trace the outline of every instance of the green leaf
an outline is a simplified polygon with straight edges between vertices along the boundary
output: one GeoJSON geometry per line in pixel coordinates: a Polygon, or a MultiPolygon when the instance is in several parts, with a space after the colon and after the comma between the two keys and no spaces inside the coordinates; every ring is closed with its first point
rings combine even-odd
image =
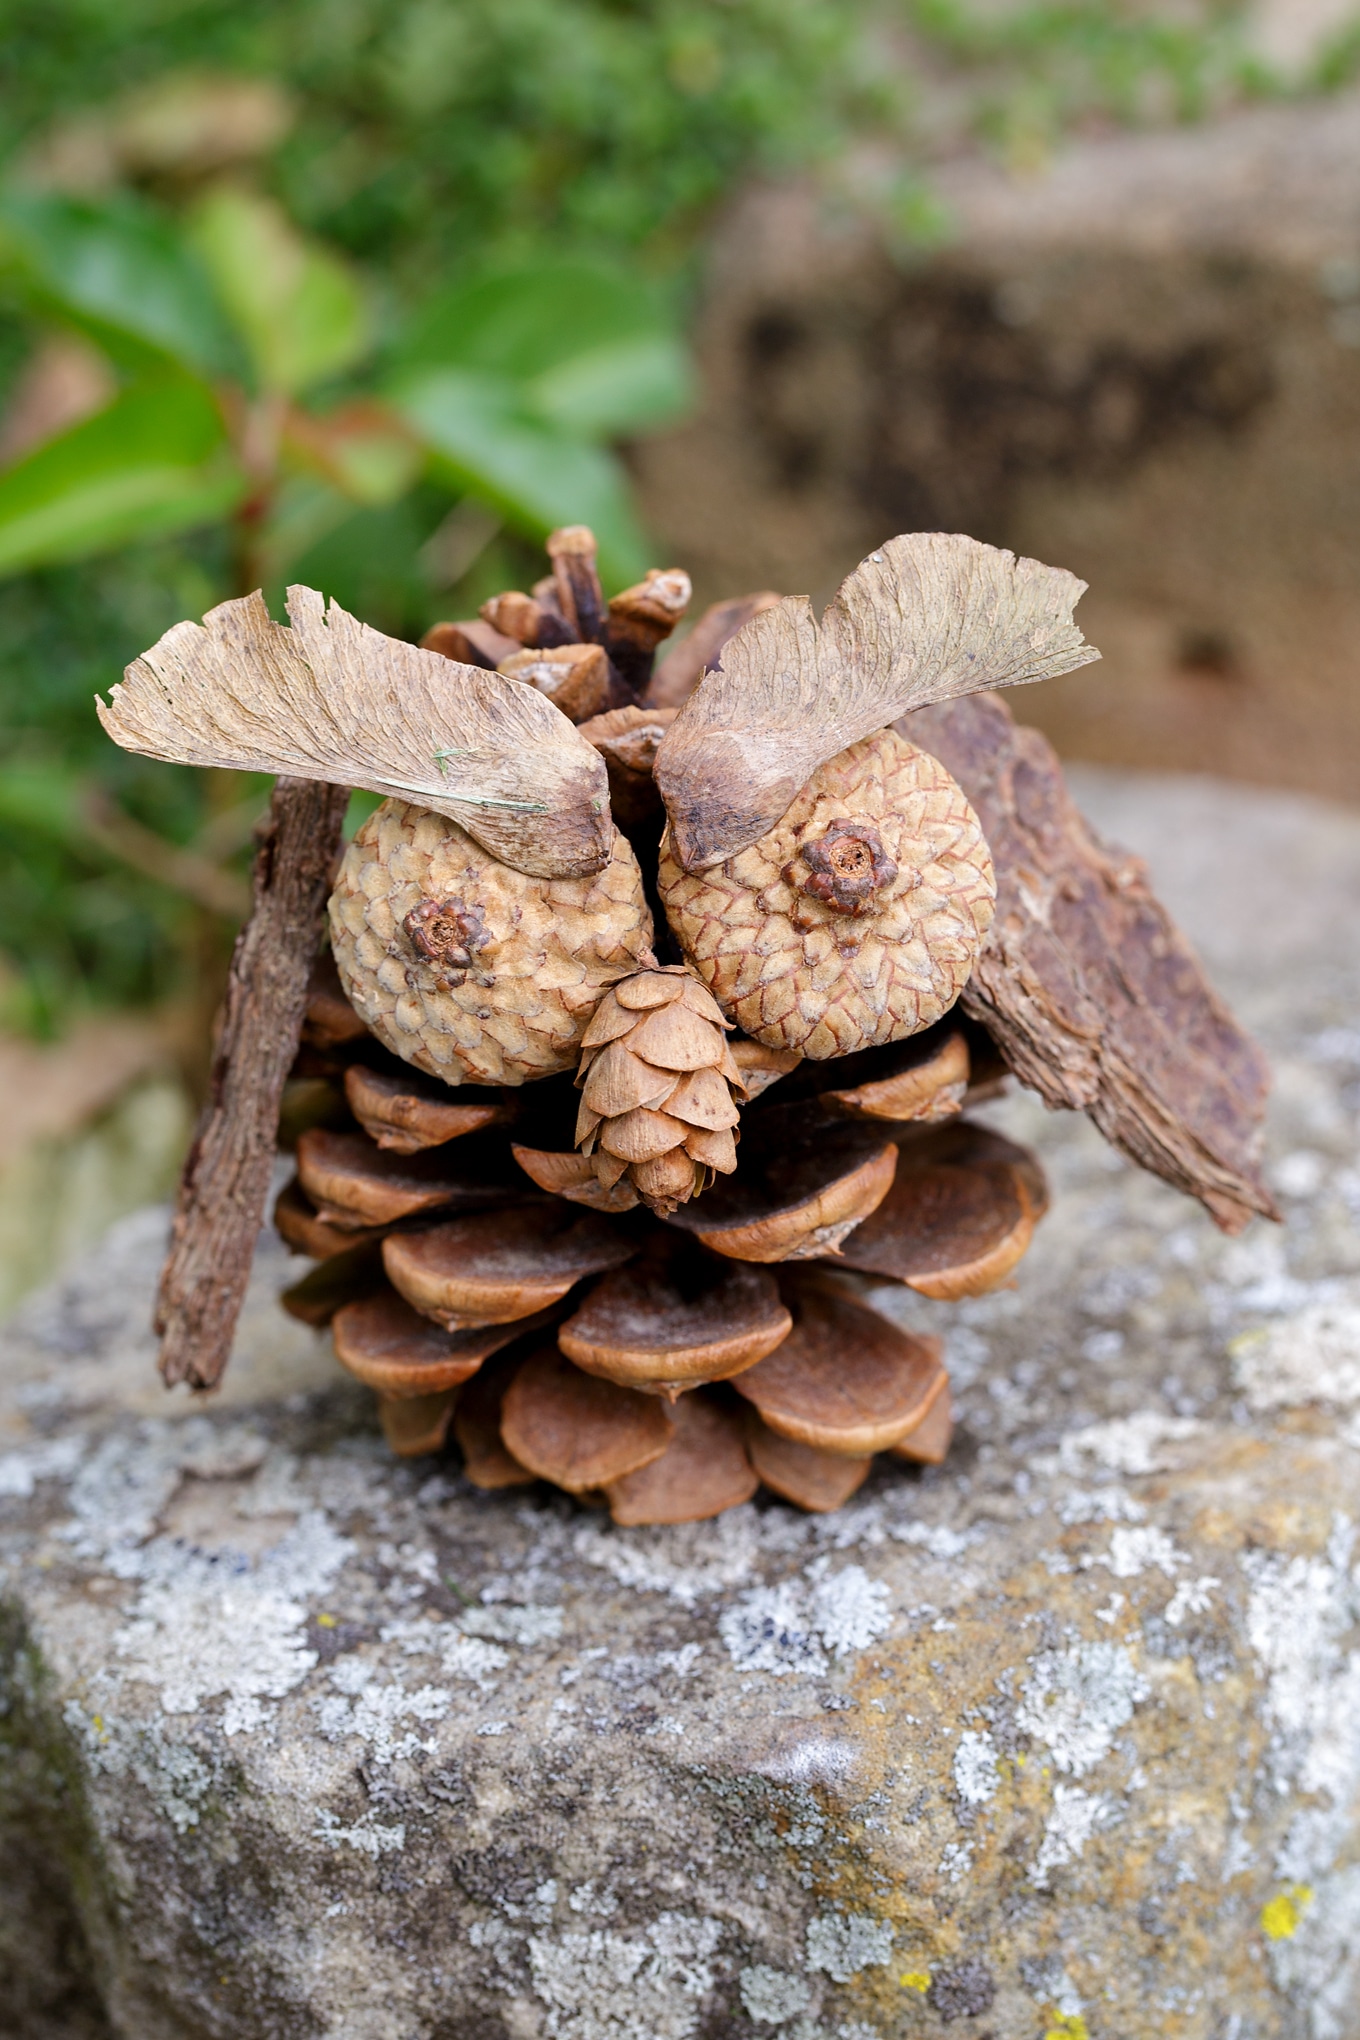
{"type": "Polygon", "coordinates": [[[513,380],[530,381],[577,358],[626,341],[673,338],[673,329],[646,286],[606,264],[560,256],[515,269],[506,268],[442,291],[415,317],[397,355],[402,367],[460,367],[484,371],[513,380]]]}
{"type": "Polygon", "coordinates": [[[193,238],[228,312],[246,342],[260,385],[272,391],[293,395],[351,366],[365,351],[369,336],[367,312],[358,284],[343,263],[325,249],[302,237],[276,203],[245,191],[222,188],[209,194],[196,209],[193,238]]]}
{"type": "Polygon", "coordinates": [[[149,352],[206,375],[224,374],[239,366],[239,351],[201,262],[153,212],[128,197],[101,206],[45,193],[10,193],[0,200],[0,258],[37,309],[59,315],[90,335],[126,366],[145,369],[149,352]]]}
{"type": "Polygon", "coordinates": [[[52,439],[0,475],[0,575],[113,549],[131,541],[187,529],[225,515],[244,495],[247,483],[227,451],[223,423],[209,392],[199,384],[179,380],[131,387],[100,413],[52,439]]]}
{"type": "Polygon", "coordinates": [[[619,340],[578,354],[537,376],[525,389],[525,406],[550,423],[586,437],[614,437],[657,428],[682,416],[694,398],[694,377],[686,348],[673,336],[659,333],[619,340]]]}
{"type": "Polygon", "coordinates": [[[599,544],[602,575],[617,586],[638,579],[647,568],[646,546],[628,496],[626,479],[619,463],[604,450],[531,418],[520,409],[514,384],[489,375],[449,369],[400,379],[389,392],[390,400],[431,452],[433,473],[457,490],[470,490],[496,507],[515,528],[536,539],[562,524],[587,523],[594,531],[599,544]]]}

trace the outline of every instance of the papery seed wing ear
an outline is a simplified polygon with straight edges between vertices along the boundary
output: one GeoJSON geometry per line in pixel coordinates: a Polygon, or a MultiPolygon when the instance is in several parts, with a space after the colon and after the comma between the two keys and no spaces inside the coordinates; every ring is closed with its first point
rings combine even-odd
{"type": "Polygon", "coordinates": [[[128,750],[174,762],[273,773],[348,785],[409,800],[457,821],[486,851],[517,869],[546,878],[591,875],[607,863],[613,839],[604,759],[545,696],[522,682],[385,637],[309,588],[288,590],[289,628],[273,622],[259,592],[213,608],[201,622],[178,623],[132,665],[97,712],[109,736],[128,750]]]}
{"type": "Polygon", "coordinates": [[[771,830],[819,764],[910,710],[977,691],[1037,681],[1094,661],[1100,654],[1086,643],[1071,614],[1086,585],[1068,573],[955,534],[925,533],[896,537],[865,559],[843,584],[818,625],[805,598],[788,598],[751,619],[725,646],[721,671],[706,674],[684,705],[658,750],[655,771],[668,811],[677,855],[686,870],[699,870],[730,857],[771,830]]]}

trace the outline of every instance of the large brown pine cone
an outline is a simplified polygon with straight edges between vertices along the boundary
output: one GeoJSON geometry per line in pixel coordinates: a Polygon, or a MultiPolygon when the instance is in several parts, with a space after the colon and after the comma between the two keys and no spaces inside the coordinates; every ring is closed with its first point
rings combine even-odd
{"type": "Polygon", "coordinates": [[[636,967],[653,934],[637,860],[626,837],[616,831],[610,861],[597,876],[577,879],[540,879],[504,865],[478,846],[455,822],[398,800],[387,800],[363,823],[345,853],[330,904],[332,942],[343,988],[362,1019],[389,1050],[448,1083],[515,1084],[574,1068],[585,1030],[606,986],[636,967]]]}
{"type": "Polygon", "coordinates": [[[820,1060],[904,1038],[929,1026],[954,1004],[969,976],[992,917],[996,879],[979,820],[956,783],[938,762],[888,729],[843,750],[817,770],[772,832],[717,867],[686,874],[664,839],[659,874],[661,898],[684,955],[730,1017],[760,1042],[820,1060]]]}

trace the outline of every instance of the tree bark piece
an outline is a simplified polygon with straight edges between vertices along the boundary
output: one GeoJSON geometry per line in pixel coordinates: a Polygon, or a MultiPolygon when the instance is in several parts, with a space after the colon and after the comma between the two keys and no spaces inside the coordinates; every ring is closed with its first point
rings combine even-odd
{"type": "Polygon", "coordinates": [[[167,1386],[184,1380],[197,1388],[214,1388],[226,1366],[260,1227],[264,1224],[283,1087],[297,1049],[348,797],[347,787],[281,778],[275,787],[254,866],[252,915],[236,941],[207,1102],[181,1176],[168,1257],[158,1293],[155,1327],[161,1339],[160,1369],[167,1386]]]}
{"type": "Polygon", "coordinates": [[[614,1523],[627,1526],[683,1523],[708,1519],[751,1499],[760,1483],[745,1449],[742,1421],[736,1411],[698,1393],[684,1396],[673,1410],[673,1437],[663,1454],[649,1464],[606,1485],[605,1493],[614,1523]]]}
{"type": "Polygon", "coordinates": [[[1195,954],[1153,894],[1139,860],[1107,849],[1081,817],[1064,785],[1060,763],[1044,736],[1015,724],[1006,706],[991,695],[923,708],[898,725],[909,739],[934,753],[960,783],[980,816],[992,850],[998,886],[996,917],[962,1001],[966,1011],[987,1026],[1015,1073],[1052,1107],[1086,1110],[1105,1136],[1134,1161],[1201,1201],[1224,1231],[1238,1233],[1253,1214],[1280,1215],[1261,1176],[1260,1146],[1269,1075],[1265,1059],[1206,981],[1195,954]]]}

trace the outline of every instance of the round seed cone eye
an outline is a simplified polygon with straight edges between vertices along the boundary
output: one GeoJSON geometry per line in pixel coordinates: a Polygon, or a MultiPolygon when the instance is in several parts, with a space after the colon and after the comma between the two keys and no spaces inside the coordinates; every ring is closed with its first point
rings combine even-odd
{"type": "Polygon", "coordinates": [[[682,1389],[735,1375],[773,1351],[789,1332],[793,1319],[780,1298],[776,1281],[764,1270],[723,1261],[683,1241],[662,1238],[641,1259],[603,1277],[559,1329],[558,1346],[582,1370],[674,1399],[682,1389]]]}
{"type": "Polygon", "coordinates": [[[785,1295],[794,1312],[794,1326],[786,1341],[767,1358],[734,1379],[738,1392],[755,1405],[766,1425],[781,1437],[858,1459],[892,1447],[923,1419],[945,1381],[938,1340],[913,1337],[823,1279],[806,1276],[790,1282],[785,1295]]]}
{"type": "Polygon", "coordinates": [[[381,1248],[388,1277],[410,1304],[451,1331],[519,1320],[560,1300],[581,1278],[623,1264],[637,1247],[605,1218],[555,1201],[450,1222],[421,1232],[389,1236],[381,1248]]]}
{"type": "Polygon", "coordinates": [[[613,1520],[620,1525],[657,1525],[705,1520],[751,1499],[760,1483],[745,1448],[741,1419],[733,1410],[699,1394],[686,1395],[674,1406],[672,1439],[662,1454],[644,1467],[607,1483],[604,1490],[613,1520]]]}
{"type": "Polygon", "coordinates": [[[399,800],[387,800],[364,822],[346,851],[329,905],[332,942],[343,991],[364,1023],[395,1055],[449,1084],[516,1085],[574,1067],[587,1025],[607,984],[636,966],[651,940],[651,922],[637,861],[626,838],[616,831],[609,863],[593,878],[537,878],[498,862],[452,821],[399,800]]]}
{"type": "Polygon", "coordinates": [[[861,1487],[872,1466],[872,1457],[854,1457],[828,1451],[781,1435],[766,1425],[754,1407],[746,1412],[745,1442],[748,1454],[761,1483],[782,1498],[814,1513],[830,1512],[842,1506],[861,1487]]]}
{"type": "Polygon", "coordinates": [[[652,967],[621,979],[602,999],[585,1032],[577,1082],[582,1091],[575,1140],[607,1190],[624,1182],[661,1217],[669,1214],[702,1191],[715,1173],[729,1174],[737,1167],[735,1131],[745,1087],[727,1043],[724,1020],[710,993],[682,966],[652,967]]]}
{"type": "Polygon", "coordinates": [[[516,1461],[574,1494],[603,1488],[659,1458],[671,1441],[674,1425],[662,1400],[580,1372],[556,1349],[537,1352],[521,1366],[504,1398],[501,1421],[502,1440],[516,1461]]]}
{"type": "Polygon", "coordinates": [[[724,862],[697,873],[683,871],[668,835],[663,841],[658,883],[666,913],[688,963],[747,1035],[769,1046],[821,1060],[904,1038],[931,1026],[955,1002],[969,976],[992,918],[996,881],[979,821],[957,784],[934,759],[887,729],[844,750],[818,768],[772,831],[724,862]]]}
{"type": "Polygon", "coordinates": [[[902,1140],[894,1183],[880,1206],[844,1244],[841,1257],[848,1267],[901,1281],[926,1296],[947,1301],[986,1293],[1007,1280],[1029,1246],[1035,1224],[1034,1188],[1045,1202],[1041,1172],[1032,1155],[984,1129],[964,1125],[902,1140]]]}

